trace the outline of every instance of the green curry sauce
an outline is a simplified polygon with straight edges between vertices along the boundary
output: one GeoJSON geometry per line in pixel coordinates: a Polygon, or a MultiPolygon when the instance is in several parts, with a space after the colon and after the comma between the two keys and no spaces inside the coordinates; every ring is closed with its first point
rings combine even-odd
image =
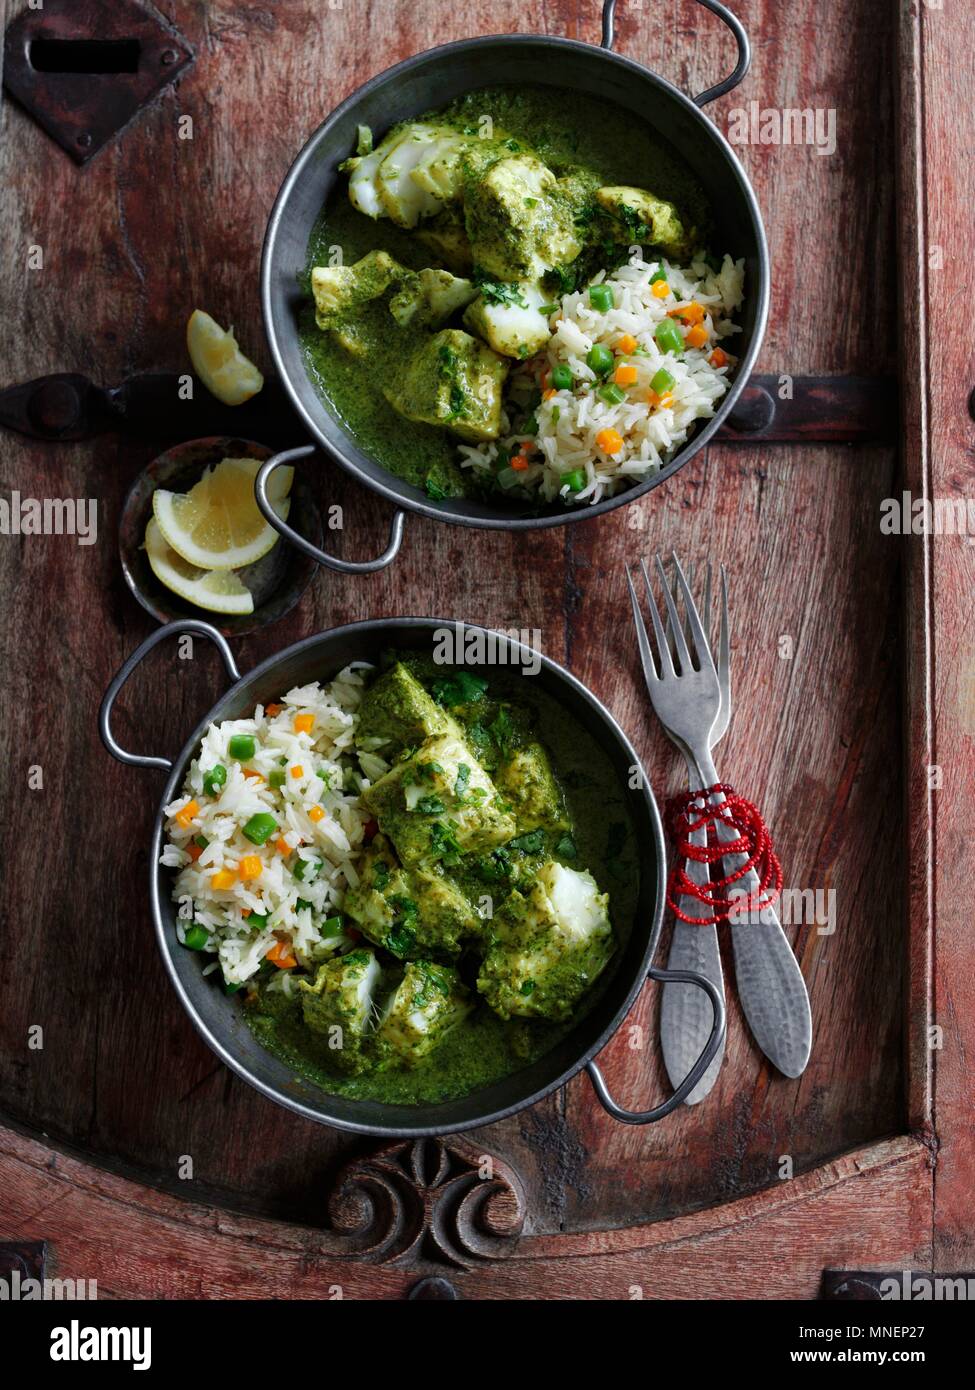
{"type": "MultiPolygon", "coordinates": [[[[471,93],[435,113],[437,122],[470,131],[487,114],[497,127],[536,152],[557,177],[575,175],[581,186],[598,187],[604,184],[650,184],[658,196],[676,204],[700,230],[709,224],[707,201],[699,184],[676,154],[636,117],[591,98],[551,88],[498,87],[471,93]]],[[[398,370],[404,346],[392,329],[389,311],[381,299],[364,310],[359,326],[370,346],[366,361],[351,358],[333,338],[316,327],[314,309],[310,302],[300,316],[299,334],[309,374],[333,413],[367,453],[396,475],[435,498],[490,495],[497,502],[497,490],[458,467],[457,439],[445,430],[406,419],[387,402],[380,388],[398,370]]],[[[308,267],[333,264],[337,248],[344,264],[351,264],[373,250],[385,250],[412,271],[440,264],[436,253],[386,219],[375,221],[358,212],[349,201],[346,179],[341,176],[310,238],[308,267]]]]}
{"type": "MultiPolygon", "coordinates": [[[[582,997],[568,1022],[498,1017],[474,988],[478,960],[470,952],[461,957],[458,968],[475,1001],[473,1011],[450,1031],[437,1048],[410,1068],[390,1064],[353,1075],[337,1070],[325,1039],[305,1026],[300,1003],[277,992],[259,992],[247,1010],[248,1024],[262,1044],[300,1074],[329,1092],[353,1098],[408,1105],[441,1102],[469,1094],[527,1066],[550,1050],[595,1005],[612,977],[635,912],[640,885],[636,841],[617,773],[591,736],[549,696],[534,688],[532,679],[496,673],[481,699],[450,709],[471,744],[501,715],[513,746],[542,738],[568,813],[569,829],[545,832],[535,852],[511,851],[520,877],[529,882],[545,859],[555,859],[574,869],[589,871],[608,898],[616,950],[600,978],[582,997]]],[[[510,888],[502,878],[491,884],[465,866],[466,857],[449,874],[473,902],[489,891],[497,910],[510,888]]],[[[445,668],[413,656],[405,663],[427,688],[445,675],[445,668]]],[[[385,971],[395,972],[399,963],[382,948],[373,947],[385,971]]]]}

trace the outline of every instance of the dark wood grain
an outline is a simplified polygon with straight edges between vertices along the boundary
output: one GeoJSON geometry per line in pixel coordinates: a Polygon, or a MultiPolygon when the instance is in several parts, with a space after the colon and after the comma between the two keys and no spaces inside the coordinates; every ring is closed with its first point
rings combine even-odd
{"type": "Polygon", "coordinates": [[[923,1268],[930,1263],[930,1154],[908,1135],[843,1155],[807,1175],[723,1207],[615,1232],[521,1238],[507,1256],[456,1269],[416,1255],[381,1263],[361,1259],[340,1229],[313,1229],[215,1210],[186,1195],[181,1199],[135,1184],[0,1127],[0,1219],[15,1240],[26,1230],[52,1234],[48,1273],[60,1279],[97,1280],[98,1298],[255,1299],[402,1299],[424,1275],[446,1276],[463,1299],[812,1299],[820,1292],[824,1258],[830,1268],[923,1268]]]}
{"type": "MultiPolygon", "coordinates": [[[[789,930],[810,985],[815,1039],[810,1065],[800,1080],[788,1083],[771,1070],[750,1040],[732,989],[728,1053],[711,1100],[644,1132],[618,1125],[593,1107],[582,1080],[569,1089],[570,1116],[592,1158],[585,1172],[600,1200],[587,1208],[598,1220],[614,1200],[622,1218],[684,1209],[704,1182],[708,1200],[720,1200],[775,1180],[781,1156],[790,1155],[797,1170],[812,1166],[828,1152],[820,1140],[842,1132],[851,1145],[900,1125],[900,880],[893,870],[898,846],[888,841],[889,806],[899,795],[896,620],[897,557],[873,521],[894,485],[893,460],[880,450],[837,459],[827,449],[795,449],[757,459],[713,450],[706,464],[691,463],[657,502],[628,508],[620,525],[579,528],[571,545],[581,619],[572,632],[571,665],[580,678],[611,695],[614,709],[636,741],[660,795],[679,791],[682,773],[643,696],[634,643],[624,642],[614,682],[605,639],[626,609],[622,561],[675,546],[687,557],[732,560],[733,723],[716,756],[719,774],[761,805],[775,833],[787,887],[835,893],[835,932],[827,934],[808,921],[789,930]],[[614,1170],[640,1174],[640,1195],[610,1182],[614,1170]],[[790,660],[779,655],[783,638],[795,649],[790,660]]],[[[655,1046],[634,1056],[625,1026],[602,1057],[612,1090],[634,1109],[667,1088],[655,1046]]],[[[650,1042],[657,1037],[658,991],[650,985],[630,1021],[642,1025],[650,1042]]],[[[587,1204],[572,1194],[573,1221],[585,1219],[587,1204]]]]}
{"type": "MultiPolygon", "coordinates": [[[[975,669],[971,639],[971,609],[975,564],[971,534],[913,535],[902,540],[906,577],[906,698],[914,711],[907,748],[906,791],[914,811],[907,840],[910,868],[909,1035],[913,1042],[908,1054],[912,1120],[938,1155],[933,1197],[935,1268],[948,1271],[967,1269],[975,1255],[972,1200],[975,1189],[975,1149],[972,1126],[975,1043],[975,1006],[970,905],[973,850],[965,827],[975,771],[975,669]]],[[[971,151],[975,120],[970,104],[957,102],[936,77],[951,57],[952,84],[965,91],[975,74],[975,16],[970,9],[949,13],[914,4],[900,14],[899,59],[902,75],[899,124],[905,135],[899,164],[901,304],[906,338],[920,345],[917,370],[905,378],[903,397],[904,484],[914,498],[964,503],[973,496],[975,431],[970,404],[975,371],[970,334],[953,330],[958,307],[973,291],[968,222],[972,195],[971,151]]]]}
{"type": "MultiPolygon", "coordinates": [[[[761,1062],[732,1001],[727,1062],[709,1102],[648,1130],[618,1127],[598,1109],[583,1077],[539,1107],[474,1137],[512,1166],[525,1186],[529,1235],[621,1227],[735,1199],[776,1182],[783,1156],[802,1174],[851,1147],[904,1130],[902,1027],[904,931],[899,673],[902,666],[900,550],[879,536],[878,502],[896,486],[894,450],[826,447],[711,449],[647,499],[593,523],[511,537],[410,520],[401,560],[380,577],[349,579],[324,573],[293,615],[238,647],[242,670],[307,633],[355,618],[426,613],[541,629],[545,650],[594,688],[634,738],[660,795],[678,786],[674,754],[654,727],[640,686],[624,603],[622,564],[658,547],[731,567],[735,626],[736,719],[720,751],[719,768],[766,810],[792,887],[836,890],[837,932],[793,931],[813,999],[818,1040],[806,1076],[786,1083],[761,1062]],[[781,636],[794,639],[792,659],[779,657],[781,636]]],[[[197,1038],[166,982],[152,940],[146,897],[148,836],[160,784],[153,775],[114,765],[96,741],[94,714],[108,678],[150,627],[122,583],[113,537],[126,484],[152,451],[105,437],[90,445],[38,446],[0,435],[0,490],[99,498],[100,543],[84,550],[60,538],[0,539],[0,580],[8,597],[0,638],[7,702],[2,736],[6,802],[19,810],[0,826],[5,871],[0,1106],[11,1120],[89,1153],[93,1160],[186,1198],[176,1165],[191,1154],[197,1200],[317,1224],[330,1174],[362,1144],[279,1111],[227,1072],[197,1038]],[[44,791],[27,791],[28,766],[44,765],[44,791]],[[44,1051],[26,1049],[31,1025],[44,1027],[44,1051]]],[[[266,216],[289,162],[323,115],[372,73],[434,42],[528,26],[528,19],[492,0],[344,0],[343,4],[171,0],[158,8],[196,47],[194,68],[81,171],[8,101],[1,106],[0,179],[8,253],[0,263],[2,376],[9,381],[78,368],[108,383],[136,370],[184,370],[183,324],[196,304],[235,324],[242,344],[265,367],[256,273],[266,216]],[[44,246],[45,270],[24,271],[29,245],[44,246]],[[193,116],[194,140],[176,139],[177,116],[193,116]]],[[[895,9],[867,0],[790,7],[747,0],[736,6],[754,34],[755,63],[744,88],[710,108],[722,128],[736,103],[835,108],[839,143],[829,158],[807,147],[749,146],[738,150],[765,212],[773,264],[772,315],[759,369],[772,374],[891,373],[897,360],[891,82],[895,9]]],[[[173,753],[222,688],[216,655],[201,648],[191,663],[160,650],[132,683],[119,708],[118,733],[133,749],[173,753]]],[[[618,47],[693,92],[732,67],[731,44],[717,20],[688,1],[621,8],[618,47]]],[[[624,1029],[601,1059],[620,1100],[641,1105],[665,1086],[653,1039],[658,1000],[648,988],[632,1017],[648,1044],[634,1050],[624,1029]]],[[[384,548],[389,508],[333,469],[321,487],[346,510],[340,552],[355,558],[384,548]]],[[[547,0],[530,17],[540,30],[596,40],[596,0],[547,0]]],[[[923,1247],[911,1196],[911,1224],[876,1257],[897,1260],[923,1247]]]]}

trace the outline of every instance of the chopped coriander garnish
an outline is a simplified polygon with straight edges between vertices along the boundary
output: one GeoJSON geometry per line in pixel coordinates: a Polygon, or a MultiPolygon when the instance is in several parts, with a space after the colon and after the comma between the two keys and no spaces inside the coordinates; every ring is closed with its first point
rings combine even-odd
{"type": "Polygon", "coordinates": [[[452,826],[443,822],[435,822],[431,827],[430,838],[431,848],[434,854],[448,865],[456,863],[460,859],[461,850],[452,826]]]}
{"type": "Polygon", "coordinates": [[[541,852],[544,847],[544,833],[540,828],[508,841],[508,847],[525,854],[535,854],[541,852]]]}
{"type": "Polygon", "coordinates": [[[385,944],[390,953],[402,958],[412,947],[415,941],[415,932],[405,925],[400,925],[391,929],[385,939],[385,944]]]}
{"type": "Polygon", "coordinates": [[[495,882],[503,880],[509,877],[511,869],[511,860],[506,847],[499,847],[477,861],[476,867],[479,877],[489,882],[495,882]]]}
{"type": "Polygon", "coordinates": [[[495,719],[488,727],[488,732],[496,745],[501,758],[505,756],[510,746],[514,731],[512,722],[505,706],[501,706],[495,719]]]}
{"type": "Polygon", "coordinates": [[[433,682],[431,689],[434,698],[441,704],[448,707],[475,702],[482,698],[489,682],[481,677],[475,676],[464,670],[460,670],[450,677],[444,677],[433,682]]]}
{"type": "Polygon", "coordinates": [[[479,286],[482,295],[486,302],[506,306],[529,307],[520,287],[517,283],[511,283],[488,280],[483,280],[479,286]]]}
{"type": "Polygon", "coordinates": [[[634,242],[645,242],[652,234],[652,228],[642,219],[637,211],[631,206],[622,203],[620,207],[620,213],[625,224],[632,237],[634,242]]]}

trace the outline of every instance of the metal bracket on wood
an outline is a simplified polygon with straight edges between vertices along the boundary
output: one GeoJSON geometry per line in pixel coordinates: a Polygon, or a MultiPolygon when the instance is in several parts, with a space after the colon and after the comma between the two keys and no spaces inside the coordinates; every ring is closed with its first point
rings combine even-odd
{"type": "Polygon", "coordinates": [[[0,1282],[6,1283],[9,1298],[24,1297],[23,1286],[29,1280],[43,1282],[45,1276],[47,1248],[46,1241],[16,1241],[14,1242],[0,1242],[0,1282]]]}
{"type": "Polygon", "coordinates": [[[753,375],[714,442],[728,443],[893,443],[897,436],[898,412],[897,384],[893,379],[846,375],[815,377],[753,375]]]}
{"type": "Polygon", "coordinates": [[[442,1277],[425,1277],[412,1286],[406,1296],[408,1301],[457,1301],[459,1297],[453,1285],[446,1279],[442,1277]]]}
{"type": "Polygon", "coordinates": [[[45,0],[43,7],[25,9],[6,29],[3,85],[75,161],[83,165],[193,61],[193,51],[177,29],[144,9],[136,0],[45,0]]]}
{"type": "MultiPolygon", "coordinates": [[[[0,389],[0,425],[35,438],[56,441],[83,440],[109,430],[158,439],[240,435],[280,443],[284,437],[300,442],[306,439],[280,381],[269,376],[261,393],[243,406],[225,407],[203,390],[188,402],[180,398],[180,378],[172,372],[134,376],[115,387],[101,388],[79,373],[62,373],[0,389]]],[[[889,443],[895,441],[898,421],[896,384],[890,379],[844,376],[786,378],[753,376],[714,442],[753,445],[759,443],[889,443]]]]}
{"type": "Polygon", "coordinates": [[[975,1297],[975,1273],[969,1272],[948,1273],[939,1275],[924,1271],[859,1271],[825,1270],[822,1281],[822,1299],[829,1301],[966,1301],[975,1297]]]}

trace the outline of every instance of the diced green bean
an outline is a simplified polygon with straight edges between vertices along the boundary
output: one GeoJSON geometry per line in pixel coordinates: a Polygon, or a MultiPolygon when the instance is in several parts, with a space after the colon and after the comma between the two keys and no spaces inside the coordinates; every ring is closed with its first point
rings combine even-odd
{"type": "Polygon", "coordinates": [[[667,369],[662,367],[654,375],[650,383],[651,389],[659,395],[663,394],[667,391],[671,390],[675,384],[675,377],[667,369]]]}
{"type": "Polygon", "coordinates": [[[582,469],[576,469],[568,472],[562,475],[562,484],[568,488],[570,492],[576,493],[582,490],[586,483],[586,472],[582,469]]]}
{"type": "Polygon", "coordinates": [[[209,933],[206,928],[198,924],[194,924],[185,932],[183,944],[189,949],[194,950],[200,950],[206,947],[209,940],[209,933]]]}
{"type": "Polygon", "coordinates": [[[306,880],[310,883],[314,880],[322,865],[321,859],[299,859],[294,866],[293,871],[295,877],[300,881],[306,880]]]}
{"type": "Polygon", "coordinates": [[[623,402],[626,398],[626,394],[624,390],[614,383],[608,383],[600,388],[598,392],[599,396],[607,403],[613,405],[623,402]]]}
{"type": "Polygon", "coordinates": [[[204,774],[203,783],[205,793],[209,796],[214,796],[218,788],[224,785],[227,779],[227,769],[223,764],[218,764],[204,774]]]}
{"type": "Polygon", "coordinates": [[[553,368],[551,376],[552,384],[553,388],[557,390],[568,390],[572,389],[574,380],[571,368],[566,364],[559,364],[553,368]]]}
{"type": "Polygon", "coordinates": [[[232,736],[229,741],[228,750],[231,757],[239,761],[246,761],[252,758],[256,751],[256,740],[252,735],[238,734],[232,736]]]}
{"type": "Polygon", "coordinates": [[[277,768],[270,771],[268,775],[268,783],[271,789],[279,789],[285,784],[286,774],[283,769],[277,768]]]}
{"type": "Polygon", "coordinates": [[[604,284],[590,286],[589,297],[591,306],[601,312],[607,312],[614,307],[614,297],[612,287],[604,284]]]}
{"type": "Polygon", "coordinates": [[[277,829],[277,822],[271,814],[264,812],[252,816],[241,831],[256,846],[263,846],[272,833],[277,829]]]}
{"type": "Polygon", "coordinates": [[[684,342],[683,337],[676,325],[671,319],[665,318],[657,325],[654,331],[654,336],[661,349],[666,352],[671,352],[677,355],[682,355],[684,350],[684,342]]]}
{"type": "Polygon", "coordinates": [[[592,370],[598,374],[604,375],[611,369],[614,363],[614,356],[611,350],[603,344],[596,343],[592,347],[587,355],[587,363],[592,370]]]}

